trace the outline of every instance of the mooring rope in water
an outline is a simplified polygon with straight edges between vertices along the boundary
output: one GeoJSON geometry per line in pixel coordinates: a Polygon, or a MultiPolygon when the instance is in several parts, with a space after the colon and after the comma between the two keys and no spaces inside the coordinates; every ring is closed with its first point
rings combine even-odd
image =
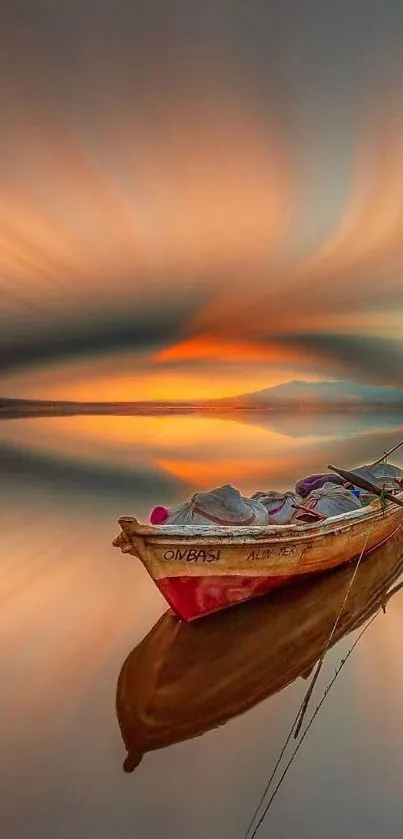
{"type": "Polygon", "coordinates": [[[260,809],[264,802],[275,776],[284,754],[291,739],[299,715],[299,711],[294,721],[274,767],[256,808],[244,834],[244,839],[250,839],[250,832],[257,817],[260,809]]]}
{"type": "Polygon", "coordinates": [[[363,556],[368,543],[371,528],[369,526],[364,545],[360,554],[352,575],[339,611],[323,651],[319,660],[315,671],[299,712],[293,738],[297,739],[305,716],[312,693],[320,672],[322,668],[325,657],[331,644],[332,639],[339,623],[360,565],[363,556]]]}
{"type": "MultiPolygon", "coordinates": [[[[359,634],[344,658],[341,661],[332,679],[326,688],[320,701],[314,711],[291,755],[260,817],[250,834],[250,831],[266,796],[267,792],[265,791],[245,834],[243,839],[254,839],[267,814],[267,813],[289,770],[298,752],[314,721],[326,699],[339,674],[364,634],[371,625],[382,610],[384,606],[381,606],[368,622],[359,634]]],[[[267,791],[269,787],[268,783],[267,791]]]]}
{"type": "MultiPolygon", "coordinates": [[[[313,676],[310,684],[290,729],[284,744],[257,806],[255,810],[244,835],[244,839],[253,839],[255,832],[249,835],[261,807],[269,791],[286,750],[294,732],[294,738],[297,739],[317,680],[322,667],[326,654],[328,650],[344,609],[369,539],[371,524],[370,524],[367,532],[365,541],[349,583],[340,608],[313,676]]],[[[305,737],[306,729],[305,731],[301,739],[305,737]]],[[[298,746],[299,747],[301,741],[299,741],[298,746]]]]}

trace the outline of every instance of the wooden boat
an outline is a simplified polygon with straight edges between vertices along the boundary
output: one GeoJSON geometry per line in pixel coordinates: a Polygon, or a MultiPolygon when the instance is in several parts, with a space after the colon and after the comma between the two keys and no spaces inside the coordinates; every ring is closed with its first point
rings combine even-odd
{"type": "MultiPolygon", "coordinates": [[[[116,705],[118,720],[128,755],[124,764],[125,771],[131,772],[146,752],[165,747],[202,734],[251,708],[264,699],[281,690],[300,676],[307,676],[324,651],[332,628],[342,606],[355,566],[339,569],[316,580],[282,589],[275,594],[190,624],[183,623],[170,611],[164,614],[144,640],[129,654],[122,667],[117,684],[116,705]]],[[[395,535],[361,562],[348,596],[332,641],[332,645],[359,626],[389,600],[402,584],[391,591],[390,587],[403,571],[403,527],[395,535]]]]}
{"type": "MultiPolygon", "coordinates": [[[[315,523],[294,523],[286,525],[250,526],[162,525],[143,525],[133,517],[123,517],[118,520],[122,531],[113,544],[124,552],[139,558],[172,609],[182,620],[189,621],[267,593],[284,585],[336,568],[381,544],[395,533],[403,520],[403,507],[389,501],[384,505],[377,500],[371,505],[315,523]]],[[[396,494],[397,503],[403,504],[403,491],[396,494]]]]}

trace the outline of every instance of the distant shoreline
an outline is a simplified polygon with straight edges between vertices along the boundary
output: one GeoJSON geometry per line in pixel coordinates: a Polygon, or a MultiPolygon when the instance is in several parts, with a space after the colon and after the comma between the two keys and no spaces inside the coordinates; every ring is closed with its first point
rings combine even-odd
{"type": "Polygon", "coordinates": [[[144,402],[88,402],[13,399],[9,398],[0,398],[0,419],[11,419],[53,416],[76,416],[80,415],[95,416],[155,416],[178,415],[215,415],[257,412],[268,414],[282,414],[293,412],[299,414],[376,413],[403,413],[403,404],[392,404],[378,403],[364,404],[359,402],[305,403],[291,400],[270,405],[254,404],[244,405],[215,403],[180,403],[144,402]]]}

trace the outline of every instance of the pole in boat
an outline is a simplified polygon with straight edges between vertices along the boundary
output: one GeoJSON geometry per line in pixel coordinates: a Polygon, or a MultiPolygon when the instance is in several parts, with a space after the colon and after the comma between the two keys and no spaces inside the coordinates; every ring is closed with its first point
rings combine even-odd
{"type": "Polygon", "coordinates": [[[384,460],[386,460],[388,456],[394,452],[403,445],[403,441],[401,441],[393,447],[388,451],[384,452],[383,456],[379,458],[374,462],[370,464],[370,467],[376,466],[384,460]]]}
{"type": "Polygon", "coordinates": [[[403,507],[403,500],[395,496],[390,492],[380,488],[371,482],[354,473],[329,465],[328,469],[339,475],[347,481],[354,485],[370,492],[376,495],[381,496],[399,506],[403,507]]]}

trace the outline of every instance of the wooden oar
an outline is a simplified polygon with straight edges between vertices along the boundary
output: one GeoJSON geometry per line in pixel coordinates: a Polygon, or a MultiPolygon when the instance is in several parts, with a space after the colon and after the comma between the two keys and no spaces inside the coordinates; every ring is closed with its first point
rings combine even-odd
{"type": "Polygon", "coordinates": [[[356,486],[368,491],[378,496],[382,496],[386,499],[394,503],[399,506],[403,507],[403,500],[397,498],[390,492],[378,487],[374,484],[358,475],[353,472],[346,471],[329,465],[328,469],[339,475],[345,480],[356,486]]]}
{"type": "Polygon", "coordinates": [[[388,451],[384,452],[383,456],[371,464],[370,463],[370,467],[372,467],[379,464],[391,454],[403,445],[403,440],[400,442],[388,451]]]}

